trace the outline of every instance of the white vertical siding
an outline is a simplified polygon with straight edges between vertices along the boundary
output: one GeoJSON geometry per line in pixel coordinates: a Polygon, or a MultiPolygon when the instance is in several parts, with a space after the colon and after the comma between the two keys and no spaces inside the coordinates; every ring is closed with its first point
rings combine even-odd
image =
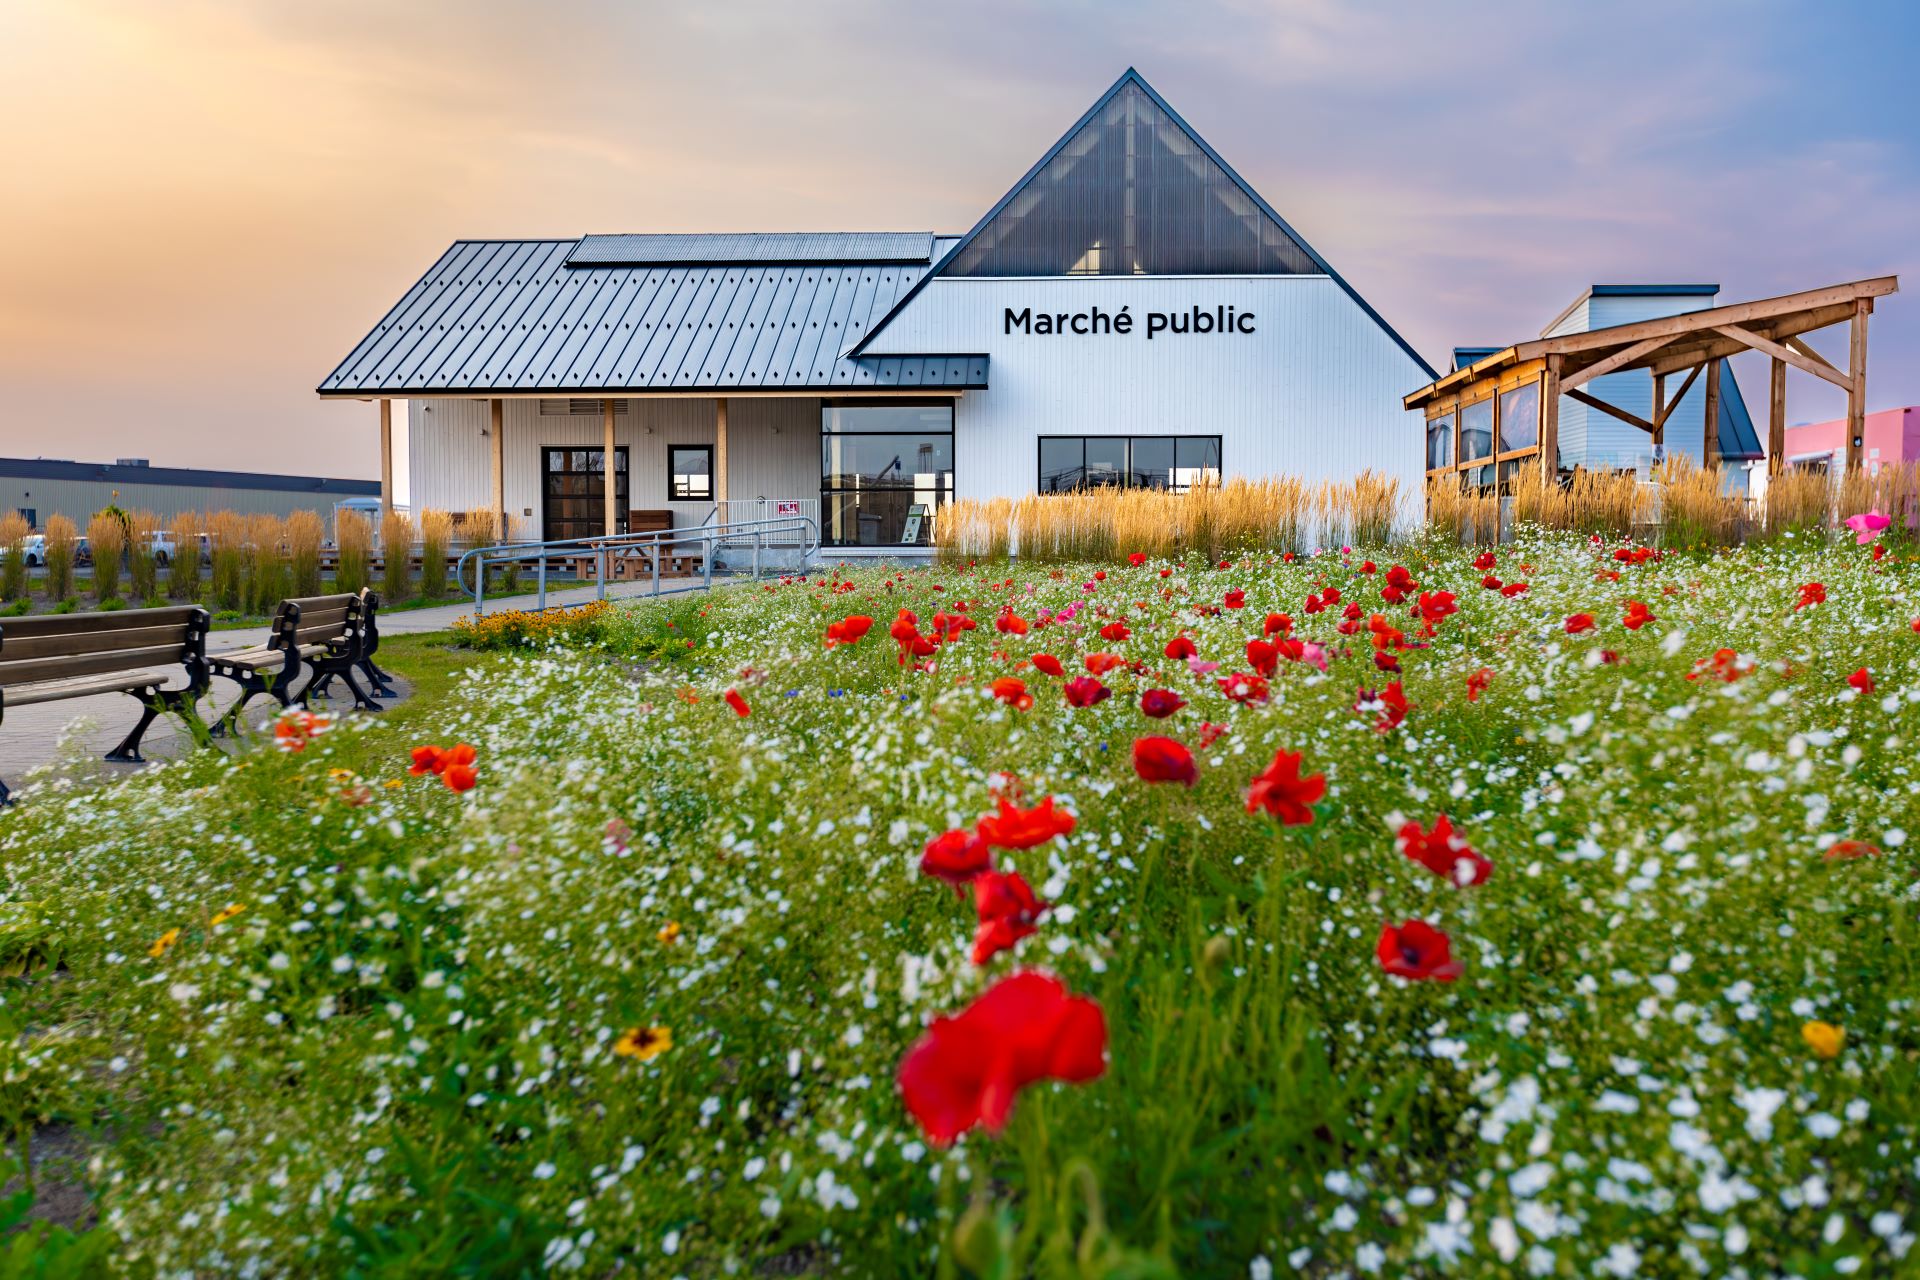
{"type": "MultiPolygon", "coordinates": [[[[1645,431],[1563,396],[1560,408],[1562,465],[1629,469],[1646,463],[1651,458],[1651,438],[1645,431]]],[[[1716,305],[1712,297],[1697,295],[1664,295],[1660,296],[1602,296],[1587,298],[1544,336],[1556,336],[1680,314],[1716,305]]],[[[1667,454],[1700,458],[1703,431],[1706,376],[1704,372],[1667,420],[1663,434],[1667,454]]],[[[1581,388],[1591,395],[1650,421],[1652,416],[1652,376],[1643,370],[1605,375],[1581,388]]],[[[1667,394],[1677,392],[1681,377],[1668,377],[1667,394]]]]}
{"type": "Polygon", "coordinates": [[[1366,467],[1398,477],[1408,495],[1418,492],[1425,465],[1422,415],[1402,410],[1401,397],[1430,378],[1333,280],[1323,277],[1090,277],[1026,279],[938,279],[893,320],[869,349],[873,354],[988,353],[990,390],[966,392],[956,409],[956,491],[962,497],[1021,496],[1037,483],[1037,438],[1042,435],[1204,434],[1222,436],[1222,468],[1228,475],[1347,480],[1366,467]],[[1096,305],[1109,315],[1126,308],[1136,324],[1131,335],[1006,334],[1004,310],[1073,313],[1096,305]],[[1254,333],[1147,336],[1147,314],[1196,308],[1230,307],[1254,316],[1254,333]]]}

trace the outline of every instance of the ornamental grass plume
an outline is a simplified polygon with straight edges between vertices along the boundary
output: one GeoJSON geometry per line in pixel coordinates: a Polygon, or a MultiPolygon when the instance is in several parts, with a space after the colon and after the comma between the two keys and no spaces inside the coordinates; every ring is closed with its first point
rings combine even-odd
{"type": "Polygon", "coordinates": [[[303,509],[289,513],[284,524],[290,577],[290,594],[298,599],[322,594],[321,550],[324,539],[324,523],[318,513],[303,509]]]}
{"type": "Polygon", "coordinates": [[[96,599],[103,604],[120,597],[120,579],[126,547],[126,528],[123,514],[116,508],[109,508],[93,515],[87,526],[87,537],[93,564],[93,590],[96,599]]]}
{"type": "Polygon", "coordinates": [[[1834,484],[1828,474],[1802,468],[1790,468],[1768,478],[1762,504],[1761,533],[1767,538],[1780,538],[1790,534],[1797,536],[1825,529],[1829,523],[1834,484]]]}
{"type": "Polygon", "coordinates": [[[335,540],[338,557],[335,578],[335,590],[346,593],[356,593],[368,585],[372,537],[372,525],[360,512],[347,508],[337,508],[335,514],[335,540]]]}
{"type": "Polygon", "coordinates": [[[410,561],[414,537],[413,525],[407,514],[396,509],[388,508],[381,517],[380,538],[383,560],[380,594],[384,604],[398,604],[411,598],[413,584],[410,561]]]}
{"type": "Polygon", "coordinates": [[[211,571],[209,583],[209,595],[214,607],[220,610],[237,612],[242,608],[246,558],[246,520],[238,514],[228,509],[210,513],[206,521],[211,544],[211,571]]]}
{"type": "Polygon", "coordinates": [[[8,512],[0,517],[0,599],[11,601],[26,598],[28,593],[29,573],[25,555],[25,540],[31,532],[31,526],[19,512],[8,512]]]}
{"type": "Polygon", "coordinates": [[[167,593],[172,599],[190,601],[199,597],[201,581],[202,535],[206,520],[199,512],[181,510],[168,521],[168,534],[173,550],[167,568],[167,593]]]}
{"type": "MultiPolygon", "coordinates": [[[[419,517],[421,570],[420,585],[422,598],[431,600],[443,598],[447,593],[448,576],[447,559],[453,536],[454,522],[450,512],[429,508],[422,510],[419,517]]],[[[495,541],[490,532],[472,528],[469,536],[483,540],[474,545],[482,545],[495,541]]]]}
{"type": "Polygon", "coordinates": [[[247,547],[244,596],[246,608],[255,615],[268,615],[275,611],[280,600],[286,597],[290,578],[285,542],[284,520],[272,513],[256,513],[247,517],[247,547]]]}
{"type": "Polygon", "coordinates": [[[159,529],[159,520],[152,511],[138,510],[128,514],[125,523],[128,534],[126,557],[129,575],[129,596],[136,605],[144,605],[158,596],[157,568],[154,541],[159,529]]]}

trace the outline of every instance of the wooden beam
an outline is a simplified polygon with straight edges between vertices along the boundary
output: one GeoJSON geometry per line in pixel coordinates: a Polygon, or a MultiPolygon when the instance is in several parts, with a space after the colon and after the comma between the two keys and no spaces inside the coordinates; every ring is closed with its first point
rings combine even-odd
{"type": "Polygon", "coordinates": [[[1856,300],[1849,333],[1849,358],[1850,384],[1848,392],[1846,469],[1851,472],[1861,468],[1864,448],[1865,387],[1867,322],[1871,304],[1867,298],[1856,300]]]}
{"type": "Polygon", "coordinates": [[[394,510],[394,479],[392,433],[392,413],[391,400],[386,397],[378,400],[381,470],[380,475],[381,510],[383,517],[394,510]]]}
{"type": "Polygon", "coordinates": [[[1617,351],[1563,378],[1562,389],[1570,394],[1573,389],[1606,374],[1650,355],[1675,341],[1673,335],[1654,335],[1617,351]]]}
{"type": "Polygon", "coordinates": [[[504,482],[504,400],[497,398],[489,399],[489,426],[491,442],[491,506],[498,524],[494,532],[498,540],[505,541],[507,527],[504,482]]]}
{"type": "MultiPolygon", "coordinates": [[[[1676,394],[1659,409],[1655,419],[1656,435],[1656,443],[1663,443],[1665,421],[1683,401],[1705,366],[1696,364],[1688,373],[1676,394]]],[[[1655,375],[1663,381],[1665,375],[1655,375]]]]}
{"type": "Polygon", "coordinates": [[[1772,356],[1777,361],[1783,361],[1845,389],[1849,384],[1849,379],[1821,361],[1811,361],[1790,347],[1773,341],[1761,335],[1735,325],[1716,326],[1716,331],[1743,343],[1750,348],[1772,356]]]}
{"type": "Polygon", "coordinates": [[[1579,402],[1639,428],[1650,433],[1656,433],[1658,429],[1655,424],[1619,407],[1610,404],[1581,390],[1575,389],[1567,389],[1563,388],[1563,393],[1579,402]]]}
{"type": "MultiPolygon", "coordinates": [[[[728,401],[724,396],[716,399],[714,474],[712,478],[713,492],[717,504],[724,504],[728,498],[727,476],[728,472],[728,401]]],[[[724,509],[718,518],[724,523],[727,518],[724,509]]]]}
{"type": "Polygon", "coordinates": [[[1769,475],[1780,475],[1784,468],[1786,412],[1785,395],[1786,363],[1775,358],[1770,365],[1768,458],[1769,475]]]}
{"type": "Polygon", "coordinates": [[[1705,310],[1517,344],[1512,350],[1516,359],[1525,360],[1547,354],[1586,351],[1661,335],[1676,337],[1724,324],[1749,325],[1750,321],[1772,318],[1838,305],[1851,308],[1855,303],[1898,291],[1898,277],[1886,276],[1705,310]]]}
{"type": "Polygon", "coordinates": [[[1550,485],[1557,485],[1559,462],[1558,435],[1558,407],[1561,394],[1560,357],[1549,358],[1542,380],[1540,403],[1539,449],[1544,479],[1550,485]]]}
{"type": "Polygon", "coordinates": [[[1835,377],[1844,378],[1842,373],[1801,337],[1796,335],[1785,337],[1785,344],[1802,355],[1829,370],[1835,377]]]}
{"type": "Polygon", "coordinates": [[[1665,375],[1653,375],[1651,442],[1656,452],[1660,450],[1664,443],[1664,422],[1667,413],[1665,391],[1665,375]]]}
{"type": "MultiPolygon", "coordinates": [[[[1708,328],[1673,345],[1648,362],[1647,366],[1655,372],[1670,372],[1703,362],[1710,358],[1724,358],[1747,348],[1745,344],[1708,328]]],[[[1760,323],[1743,326],[1766,337],[1778,341],[1847,321],[1852,315],[1851,304],[1845,304],[1791,315],[1760,323]]]]}
{"type": "Polygon", "coordinates": [[[1721,392],[1721,362],[1716,359],[1707,364],[1705,403],[1703,407],[1703,428],[1701,462],[1703,467],[1717,465],[1719,455],[1717,430],[1721,392]]]}
{"type": "Polygon", "coordinates": [[[615,536],[619,529],[619,522],[616,459],[616,400],[602,399],[603,434],[604,534],[609,537],[615,536]]]}

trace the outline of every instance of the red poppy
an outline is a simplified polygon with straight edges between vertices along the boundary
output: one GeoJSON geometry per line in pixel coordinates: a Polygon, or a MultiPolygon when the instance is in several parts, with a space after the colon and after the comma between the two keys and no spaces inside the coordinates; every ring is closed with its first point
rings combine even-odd
{"type": "Polygon", "coordinates": [[[1852,839],[1845,839],[1837,842],[1826,851],[1823,859],[1830,862],[1853,860],[1865,857],[1878,857],[1881,853],[1880,849],[1868,843],[1852,839]]]}
{"type": "Polygon", "coordinates": [[[1262,809],[1285,825],[1309,825],[1315,820],[1312,806],[1322,800],[1326,792],[1326,776],[1320,772],[1303,778],[1299,772],[1303,754],[1277,750],[1270,765],[1252,780],[1246,800],[1246,812],[1253,813],[1262,809]]]}
{"type": "Polygon", "coordinates": [[[953,829],[933,838],[924,847],[920,868],[923,874],[960,886],[969,883],[992,868],[992,856],[988,843],[975,830],[953,829]]]}
{"type": "Polygon", "coordinates": [[[1234,610],[1242,609],[1245,605],[1245,590],[1236,588],[1226,592],[1223,597],[1222,604],[1224,608],[1234,610]]]}
{"type": "Polygon", "coordinates": [[[1197,655],[1197,649],[1192,640],[1184,635],[1180,635],[1169,641],[1164,650],[1165,656],[1172,660],[1183,660],[1197,655]]]}
{"type": "Polygon", "coordinates": [[[1081,676],[1068,681],[1064,687],[1065,699],[1069,705],[1078,708],[1083,708],[1095,705],[1109,697],[1112,691],[1094,676],[1081,676]]]}
{"type": "Polygon", "coordinates": [[[1277,667],[1279,652],[1275,645],[1264,640],[1257,639],[1247,642],[1245,650],[1247,661],[1261,676],[1272,677],[1277,667]]]}
{"type": "Polygon", "coordinates": [[[1501,589],[1503,585],[1502,581],[1497,577],[1490,574],[1482,579],[1481,584],[1483,588],[1490,590],[1497,591],[1501,589]]]}
{"type": "Polygon", "coordinates": [[[1483,572],[1493,569],[1497,562],[1496,554],[1489,549],[1474,559],[1472,563],[1474,568],[1483,572]]]}
{"type": "Polygon", "coordinates": [[[1064,674],[1064,667],[1057,658],[1052,655],[1044,653],[1034,654],[1031,660],[1035,669],[1049,676],[1058,677],[1064,674]]]}
{"type": "Polygon", "coordinates": [[[826,639],[829,648],[841,644],[855,644],[866,635],[873,625],[873,618],[863,615],[850,615],[842,620],[828,625],[826,639]]]}
{"type": "Polygon", "coordinates": [[[1430,831],[1423,830],[1418,821],[1411,821],[1400,827],[1395,843],[1401,853],[1441,877],[1461,887],[1471,887],[1485,882],[1493,868],[1491,862],[1472,849],[1465,840],[1454,831],[1447,815],[1439,814],[1430,831]]]}
{"type": "Polygon", "coordinates": [[[1410,593],[1416,590],[1419,585],[1404,567],[1396,564],[1390,567],[1386,576],[1386,584],[1381,591],[1382,600],[1395,603],[1404,602],[1410,593]]]}
{"type": "Polygon", "coordinates": [[[896,1076],[904,1104],[932,1143],[943,1147],[978,1124],[997,1134],[1004,1128],[1019,1089],[1050,1078],[1075,1083],[1095,1079],[1104,1072],[1108,1032],[1100,1006],[1089,998],[1069,996],[1059,979],[1029,971],[1005,977],[955,1018],[937,1017],[901,1061],[896,1076]]]}
{"type": "Polygon", "coordinates": [[[1468,677],[1467,684],[1469,702],[1477,702],[1480,695],[1489,686],[1494,674],[1492,668],[1482,667],[1468,677]]]}
{"type": "Polygon", "coordinates": [[[1228,726],[1203,721],[1197,741],[1199,748],[1204,749],[1210,746],[1221,736],[1228,732],[1228,726]]]}
{"type": "Polygon", "coordinates": [[[1589,613],[1575,613],[1566,618],[1564,626],[1565,632],[1570,635],[1575,635],[1594,630],[1597,625],[1596,617],[1589,613]]]}
{"type": "Polygon", "coordinates": [[[1271,613],[1266,616],[1263,626],[1263,635],[1271,636],[1277,632],[1284,634],[1290,633],[1294,624],[1292,619],[1288,615],[1277,613],[1271,613]]]}
{"type": "Polygon", "coordinates": [[[1419,593],[1417,607],[1426,634],[1431,635],[1439,622],[1458,611],[1455,594],[1445,591],[1419,593]]]}
{"type": "Polygon", "coordinates": [[[1034,702],[1026,687],[1025,682],[1016,677],[1006,676],[998,678],[992,682],[991,689],[993,696],[998,700],[1013,706],[1017,709],[1024,710],[1031,708],[1034,702]]]}
{"type": "Polygon", "coordinates": [[[430,772],[439,773],[445,768],[442,749],[436,745],[422,745],[414,748],[411,753],[410,773],[417,776],[430,772]]]}
{"type": "Polygon", "coordinates": [[[1872,694],[1876,687],[1868,668],[1863,667],[1846,677],[1846,683],[1863,696],[1872,694]]]}
{"type": "Polygon", "coordinates": [[[1160,736],[1148,736],[1135,739],[1132,749],[1132,760],[1137,775],[1146,782],[1180,782],[1192,787],[1197,778],[1197,767],[1190,750],[1177,740],[1160,736]]]}
{"type": "Polygon", "coordinates": [[[1056,810],[1054,798],[1049,796],[1031,810],[1020,810],[1002,796],[997,803],[997,812],[982,817],[975,827],[979,837],[991,846],[1009,849],[1028,849],[1072,832],[1076,824],[1075,815],[1064,810],[1056,810]]]}
{"type": "Polygon", "coordinates": [[[1089,673],[1096,676],[1101,675],[1118,667],[1128,666],[1127,659],[1117,654],[1103,653],[1096,653],[1085,656],[1083,664],[1089,673]]]}
{"type": "Polygon", "coordinates": [[[1376,563],[1370,560],[1365,560],[1360,567],[1360,572],[1369,575],[1374,574],[1377,570],[1376,563]]]}
{"type": "Polygon", "coordinates": [[[1823,603],[1827,600],[1826,590],[1823,583],[1811,582],[1802,585],[1799,589],[1797,601],[1793,607],[1793,611],[1797,611],[1815,604],[1823,603]]]}
{"type": "Polygon", "coordinates": [[[443,754],[440,767],[435,772],[443,772],[448,768],[471,765],[477,760],[477,750],[471,744],[459,743],[443,754]]]}
{"type": "Polygon", "coordinates": [[[1165,718],[1174,714],[1189,704],[1175,693],[1170,690],[1155,688],[1144,691],[1141,698],[1141,709],[1144,714],[1155,719],[1165,718]]]}
{"type": "Polygon", "coordinates": [[[1269,700],[1270,687],[1266,678],[1254,673],[1234,673],[1226,677],[1215,679],[1216,686],[1231,700],[1241,703],[1264,704],[1269,700]]]}
{"type": "Polygon", "coordinates": [[[1650,622],[1657,620],[1644,603],[1636,599],[1630,599],[1627,603],[1622,622],[1623,626],[1630,630],[1637,630],[1650,622]]]}
{"type": "Polygon", "coordinates": [[[724,696],[724,700],[737,716],[745,718],[750,714],[750,707],[742,695],[735,689],[729,689],[724,696]]]}
{"type": "Polygon", "coordinates": [[[1143,553],[1136,552],[1129,554],[1127,558],[1130,565],[1137,568],[1144,564],[1148,557],[1143,553]]]}
{"type": "Polygon", "coordinates": [[[1385,925],[1376,951],[1381,967],[1389,974],[1412,981],[1427,980],[1450,982],[1460,977],[1463,966],[1451,957],[1449,936],[1420,920],[1414,918],[1399,926],[1385,925]]]}
{"type": "Polygon", "coordinates": [[[995,619],[995,626],[997,631],[1003,634],[1023,635],[1028,633],[1029,625],[1026,620],[1006,609],[1001,612],[995,619]]]}
{"type": "Polygon", "coordinates": [[[1116,621],[1107,624],[1100,629],[1099,634],[1103,640],[1114,642],[1122,642],[1130,638],[1131,632],[1124,622],[1116,621]]]}
{"type": "Polygon", "coordinates": [[[1529,585],[1524,582],[1513,582],[1500,588],[1500,593],[1503,597],[1511,599],[1529,590],[1529,585]]]}
{"type": "Polygon", "coordinates": [[[1036,932],[1038,919],[1050,905],[1038,899],[1021,875],[987,871],[973,881],[978,925],[970,959],[976,965],[984,965],[998,952],[1013,948],[1019,940],[1036,932]]]}
{"type": "Polygon", "coordinates": [[[458,763],[448,765],[441,775],[444,784],[451,790],[457,793],[465,792],[477,784],[477,771],[470,763],[458,763]]]}

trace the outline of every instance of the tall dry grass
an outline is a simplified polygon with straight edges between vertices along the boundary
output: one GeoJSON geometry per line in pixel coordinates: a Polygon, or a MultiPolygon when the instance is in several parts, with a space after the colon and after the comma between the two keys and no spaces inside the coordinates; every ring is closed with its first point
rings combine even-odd
{"type": "Polygon", "coordinates": [[[25,557],[25,540],[32,532],[31,524],[16,510],[0,516],[0,599],[11,601],[27,598],[29,588],[29,572],[25,557]]]}
{"type": "Polygon", "coordinates": [[[52,602],[65,602],[73,597],[75,560],[78,530],[74,522],[64,514],[54,514],[47,519],[44,531],[44,545],[47,574],[47,595],[52,602]]]}
{"type": "Polygon", "coordinates": [[[1869,511],[1879,511],[1893,520],[1881,537],[1891,541],[1907,542],[1913,540],[1920,531],[1920,461],[1892,464],[1882,464],[1876,473],[1864,469],[1846,474],[1839,487],[1836,520],[1869,511]]]}
{"type": "Polygon", "coordinates": [[[354,594],[367,586],[373,535],[371,523],[357,511],[342,509],[335,513],[335,539],[338,555],[335,583],[336,591],[354,594]]]}
{"type": "Polygon", "coordinates": [[[154,551],[154,536],[159,530],[159,519],[152,511],[138,510],[128,514],[125,525],[128,533],[127,560],[129,576],[129,596],[136,605],[145,605],[158,595],[157,568],[154,551]]]}
{"type": "Polygon", "coordinates": [[[406,514],[394,509],[389,509],[382,514],[380,535],[383,559],[381,594],[383,602],[390,605],[407,600],[412,594],[410,556],[414,535],[412,522],[406,514]]]}
{"type": "Polygon", "coordinates": [[[1765,536],[1778,537],[1790,534],[1800,536],[1812,531],[1827,529],[1832,518],[1833,484],[1827,473],[1798,469],[1789,469],[1769,478],[1764,501],[1761,529],[1765,536]]]}
{"type": "MultiPolygon", "coordinates": [[[[421,595],[428,600],[443,598],[447,593],[447,555],[452,542],[454,523],[451,513],[431,508],[420,511],[421,576],[421,595]]],[[[494,541],[490,530],[485,535],[470,529],[470,537],[484,537],[487,542],[494,541]]]]}
{"type": "Polygon", "coordinates": [[[291,512],[284,523],[290,576],[289,594],[297,599],[320,595],[322,588],[321,552],[324,539],[324,522],[318,513],[304,509],[291,512]]]}
{"type": "Polygon", "coordinates": [[[1686,454],[1669,457],[1653,472],[1659,495],[1659,538],[1664,547],[1687,549],[1730,545],[1745,535],[1744,501],[1724,495],[1724,476],[1719,466],[1701,466],[1686,454]]]}
{"type": "Polygon", "coordinates": [[[173,550],[168,567],[168,594],[178,600],[193,600],[198,597],[200,588],[200,535],[206,522],[199,512],[183,511],[175,514],[168,523],[168,531],[173,550]]]}
{"type": "Polygon", "coordinates": [[[244,517],[232,511],[223,510],[208,514],[207,529],[210,539],[211,567],[209,585],[209,598],[217,610],[236,613],[242,609],[247,553],[247,524],[244,517]]]}
{"type": "Polygon", "coordinates": [[[290,582],[290,571],[285,543],[285,525],[281,517],[268,513],[256,513],[247,518],[246,586],[244,593],[248,610],[255,615],[271,615],[285,596],[290,582]]]}
{"type": "Polygon", "coordinates": [[[90,517],[86,531],[93,567],[93,589],[96,600],[102,604],[119,598],[123,557],[127,548],[126,527],[121,513],[113,510],[104,510],[90,517]]]}

